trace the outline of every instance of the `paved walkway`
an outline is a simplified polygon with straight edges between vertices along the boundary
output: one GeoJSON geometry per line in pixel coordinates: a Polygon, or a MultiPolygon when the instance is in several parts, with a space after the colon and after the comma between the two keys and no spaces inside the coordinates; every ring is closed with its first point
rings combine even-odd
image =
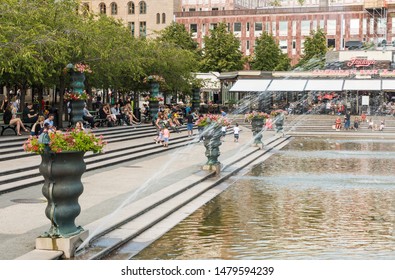
{"type": "MultiPolygon", "coordinates": [[[[184,178],[200,171],[206,160],[204,153],[205,149],[202,143],[197,143],[191,140],[191,145],[159,155],[151,156],[109,168],[102,169],[84,174],[82,181],[84,185],[84,191],[79,200],[82,209],[81,214],[77,217],[76,224],[83,227],[111,213],[116,209],[127,199],[134,201],[144,197],[184,178]]],[[[34,249],[36,237],[48,230],[50,224],[44,213],[46,202],[42,194],[41,195],[41,185],[0,196],[0,259],[13,259],[25,254],[34,249]],[[29,200],[36,203],[16,203],[17,199],[29,200]]],[[[249,129],[242,127],[239,143],[233,142],[233,135],[227,135],[220,148],[221,152],[220,161],[237,156],[238,152],[242,149],[250,146],[252,134],[249,129]]],[[[117,145],[133,145],[143,140],[139,139],[120,143],[113,143],[117,145]]],[[[273,130],[263,134],[266,139],[274,135],[273,130]]],[[[34,157],[28,162],[39,164],[40,158],[34,157]]]]}

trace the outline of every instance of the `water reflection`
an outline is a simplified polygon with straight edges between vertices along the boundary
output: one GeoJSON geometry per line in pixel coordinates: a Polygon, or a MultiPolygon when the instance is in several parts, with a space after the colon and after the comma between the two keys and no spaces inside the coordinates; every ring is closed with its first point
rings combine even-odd
{"type": "Polygon", "coordinates": [[[152,245],[135,257],[135,259],[320,259],[395,259],[395,237],[394,233],[395,217],[395,193],[393,169],[395,165],[395,142],[379,142],[318,139],[297,139],[279,153],[241,178],[235,185],[196,212],[152,245]],[[339,151],[354,155],[345,157],[339,151]]]}

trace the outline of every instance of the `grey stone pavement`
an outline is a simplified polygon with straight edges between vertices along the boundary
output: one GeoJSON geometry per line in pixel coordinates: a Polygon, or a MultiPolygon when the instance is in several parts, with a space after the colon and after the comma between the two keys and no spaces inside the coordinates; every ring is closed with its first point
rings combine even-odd
{"type": "MultiPolygon", "coordinates": [[[[114,211],[128,198],[130,202],[139,200],[172,184],[198,172],[202,172],[201,168],[207,160],[203,144],[191,139],[191,144],[185,147],[121,164],[114,164],[114,166],[85,173],[82,178],[84,191],[79,200],[81,207],[81,213],[76,220],[76,224],[85,228],[85,225],[93,223],[114,211]]],[[[34,250],[35,239],[49,228],[50,222],[46,217],[44,212],[46,205],[46,201],[41,192],[41,184],[22,190],[5,194],[0,197],[0,259],[8,260],[17,258],[34,250]],[[35,203],[16,203],[17,199],[29,200],[35,203]]],[[[228,134],[220,147],[221,152],[220,161],[238,156],[239,152],[251,146],[252,134],[250,129],[241,126],[239,143],[233,142],[233,134],[228,134]]],[[[42,159],[38,156],[16,159],[4,166],[0,162],[0,168],[5,170],[28,165],[39,164],[42,159]]],[[[126,145],[135,145],[153,141],[151,136],[147,138],[138,139],[122,142],[111,143],[105,148],[109,150],[126,145]]],[[[274,131],[266,131],[263,139],[268,139],[274,135],[274,131]]],[[[197,134],[197,130],[193,131],[197,134]]]]}
{"type": "MultiPolygon", "coordinates": [[[[192,140],[190,145],[163,153],[120,164],[115,164],[110,167],[85,173],[82,178],[84,186],[84,192],[80,197],[81,213],[76,220],[76,224],[85,228],[95,224],[104,217],[111,214],[128,199],[137,203],[157,193],[169,186],[200,172],[202,167],[206,161],[204,144],[201,143],[192,140]]],[[[47,203],[41,192],[41,184],[22,190],[4,194],[0,198],[0,259],[6,260],[18,258],[33,251],[36,238],[50,228],[50,222],[43,213],[47,203]],[[19,199],[27,199],[36,203],[15,203],[19,199]]],[[[234,143],[232,134],[228,134],[220,147],[221,152],[220,161],[232,160],[236,159],[251,148],[252,134],[250,129],[245,127],[240,123],[241,129],[239,143],[234,143]]],[[[304,136],[341,137],[386,138],[395,139],[395,133],[347,132],[338,132],[330,130],[326,132],[306,131],[288,131],[287,135],[304,136]]],[[[38,155],[21,159],[16,159],[6,164],[0,162],[1,170],[13,169],[19,166],[39,165],[41,159],[38,155]]],[[[129,145],[136,145],[149,142],[153,143],[152,136],[123,142],[110,143],[105,149],[109,150],[129,145]]],[[[275,137],[274,131],[265,131],[263,138],[264,142],[275,137]]],[[[48,258],[42,254],[36,258],[48,258]]]]}

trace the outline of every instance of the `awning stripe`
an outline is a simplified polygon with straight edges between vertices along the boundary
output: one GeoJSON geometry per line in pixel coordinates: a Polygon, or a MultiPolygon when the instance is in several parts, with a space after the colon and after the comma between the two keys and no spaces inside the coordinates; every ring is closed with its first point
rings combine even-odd
{"type": "Polygon", "coordinates": [[[343,85],[343,90],[369,90],[380,91],[381,89],[381,80],[345,80],[344,87],[343,85]]]}
{"type": "Polygon", "coordinates": [[[307,81],[308,80],[302,79],[297,79],[299,80],[293,79],[274,79],[268,88],[267,91],[295,91],[293,92],[300,91],[298,92],[304,91],[307,81]]]}
{"type": "Polygon", "coordinates": [[[245,92],[262,92],[266,90],[271,80],[261,79],[240,79],[234,84],[230,90],[230,91],[245,92]]]}
{"type": "Polygon", "coordinates": [[[306,91],[342,91],[343,89],[344,80],[338,80],[318,79],[316,80],[308,80],[307,84],[305,88],[306,91]]]}

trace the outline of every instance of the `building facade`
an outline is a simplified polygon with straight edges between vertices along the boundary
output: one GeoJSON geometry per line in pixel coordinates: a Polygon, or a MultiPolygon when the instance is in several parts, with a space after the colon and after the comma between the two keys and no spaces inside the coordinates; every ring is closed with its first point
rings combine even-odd
{"type": "Polygon", "coordinates": [[[327,35],[327,46],[336,50],[344,50],[348,41],[372,42],[377,45],[395,42],[395,3],[389,4],[383,1],[374,0],[373,5],[369,2],[353,4],[354,3],[322,6],[317,2],[316,6],[290,7],[276,7],[257,9],[233,10],[195,11],[175,13],[176,22],[184,24],[198,43],[200,47],[204,47],[203,38],[208,35],[210,30],[216,27],[217,23],[224,22],[228,25],[228,30],[240,39],[240,49],[247,56],[253,54],[256,40],[263,32],[267,32],[276,38],[283,52],[289,55],[294,65],[303,54],[305,38],[310,35],[311,31],[322,28],[327,35]]]}
{"type": "Polygon", "coordinates": [[[132,0],[93,0],[82,2],[86,10],[99,14],[104,14],[113,17],[122,21],[130,28],[132,36],[137,37],[155,37],[157,31],[159,31],[170,25],[174,18],[174,12],[181,12],[181,0],[132,0]]]}

